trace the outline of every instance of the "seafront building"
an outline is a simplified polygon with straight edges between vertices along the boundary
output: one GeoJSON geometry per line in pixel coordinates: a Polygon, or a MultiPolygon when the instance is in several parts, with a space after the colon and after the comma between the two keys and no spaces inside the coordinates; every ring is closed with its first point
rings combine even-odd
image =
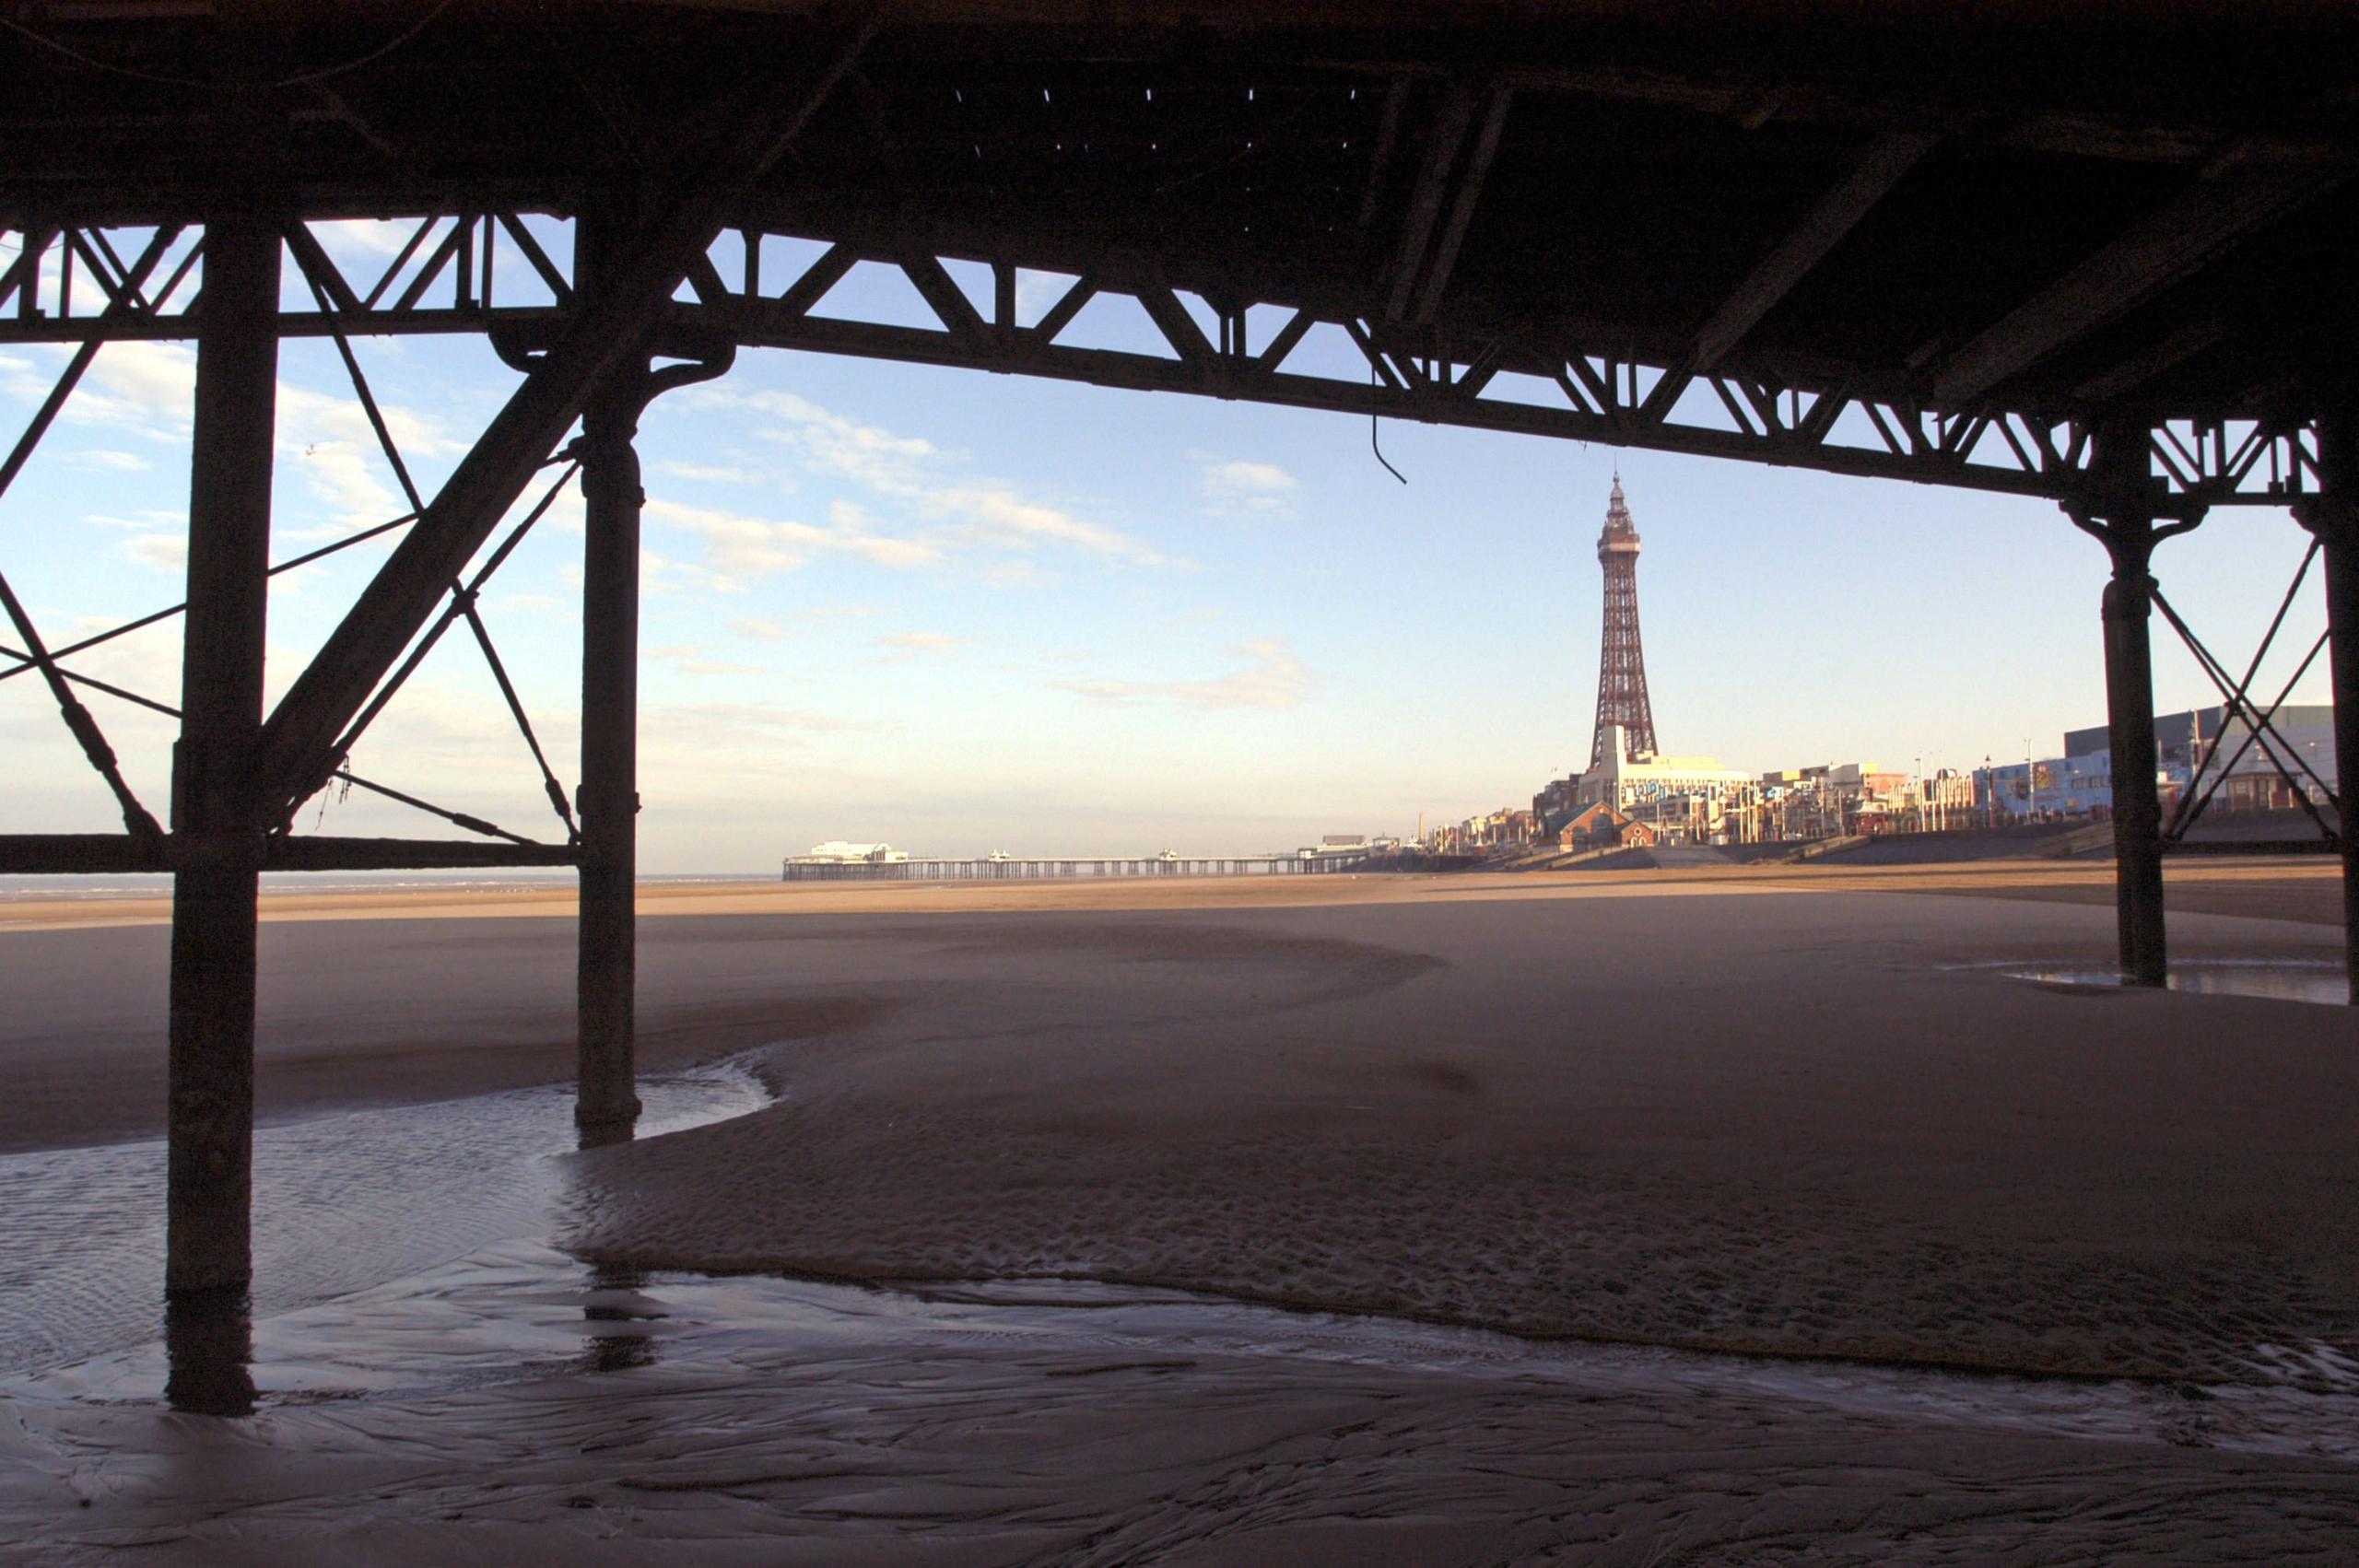
{"type": "MultiPolygon", "coordinates": [[[[2212,794],[2209,810],[2245,811],[2292,808],[2304,798],[2320,808],[2340,788],[2330,705],[2286,705],[2275,710],[2266,742],[2256,741],[2248,723],[2222,705],[2159,716],[2155,722],[2159,785],[2166,810],[2192,786],[2212,794]]],[[[2109,813],[2114,801],[2109,730],[2101,725],[2065,732],[2061,755],[1988,766],[1974,772],[1976,802],[1989,820],[2048,820],[2109,813]]]]}
{"type": "Polygon", "coordinates": [[[892,863],[910,860],[909,855],[883,843],[857,843],[837,840],[816,845],[806,855],[787,857],[787,865],[836,866],[892,863]]]}

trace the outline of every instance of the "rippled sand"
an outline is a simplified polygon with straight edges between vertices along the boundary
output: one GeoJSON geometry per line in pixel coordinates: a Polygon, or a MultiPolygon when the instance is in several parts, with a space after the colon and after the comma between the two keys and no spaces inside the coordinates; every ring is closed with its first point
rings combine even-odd
{"type": "MultiPolygon", "coordinates": [[[[2103,951],[2110,917],[2062,904],[1755,893],[1733,896],[1485,900],[1193,915],[957,917],[918,925],[825,927],[825,966],[839,980],[899,975],[891,1007],[866,1026],[769,1055],[779,1106],[721,1128],[591,1157],[569,1241],[591,1256],[650,1266],[791,1270],[864,1279],[1055,1276],[1184,1285],[1256,1300],[1693,1348],[2086,1375],[2271,1380],[2297,1356],[2359,1357],[2359,1063],[2344,1010],[2250,999],[2045,989],[1964,965],[2012,954],[2103,951]]],[[[2180,947],[2316,953],[2329,933],[2281,923],[2186,916],[2180,947]]]]}
{"type": "Polygon", "coordinates": [[[2016,1382],[1525,1342],[1501,1336],[1099,1291],[906,1293],[817,1283],[591,1271],[521,1243],[264,1326],[259,1343],[283,1393],[252,1422],[190,1421],[156,1412],[154,1357],[121,1357],[60,1378],[83,1397],[18,1401],[0,1433],[0,1527],[42,1531],[25,1561],[388,1564],[695,1563],[1426,1565],[1523,1563],[2340,1563],[2359,1521],[2359,1400],[2276,1391],[2016,1382]]]}
{"type": "MultiPolygon", "coordinates": [[[[594,1264],[511,1246],[261,1325],[264,1414],[228,1425],[158,1415],[152,1352],[46,1374],[0,1432],[0,1539],[41,1539],[44,1562],[137,1544],[163,1561],[634,1561],[658,1541],[743,1562],[1130,1562],[2024,1561],[2335,1562],[2359,1532],[2359,1060],[2344,1010],[2241,997],[2097,992],[2008,979],[2002,966],[2101,963],[2113,924],[2076,868],[2012,867],[1988,881],[1445,879],[1278,895],[1134,888],[1129,907],[943,908],[690,899],[646,925],[645,1020],[662,1060],[778,1041],[754,1059],[779,1103],[751,1116],[568,1159],[545,1234],[594,1264]],[[997,1281],[981,1303],[681,1270],[902,1281],[997,1281]],[[1133,1301],[1169,1286],[1268,1305],[1133,1301]],[[1268,1310],[1373,1313],[1396,1327],[1268,1310]]],[[[563,1019],[567,925],[546,912],[465,927],[376,912],[369,922],[281,920],[264,1005],[265,1114],[309,1118],[335,1096],[404,1100],[428,1082],[497,1088],[563,1019]]],[[[72,1031],[88,1060],[138,1064],[135,978],[95,1000],[45,978],[139,953],[160,933],[137,926],[0,933],[0,972],[22,987],[0,1137],[51,1138],[73,1111],[72,1031]]],[[[2214,958],[2330,958],[2314,872],[2204,885],[2231,913],[2174,912],[2176,951],[2214,958]]],[[[84,1108],[136,1135],[138,1097],[95,1082],[84,1108]]]]}

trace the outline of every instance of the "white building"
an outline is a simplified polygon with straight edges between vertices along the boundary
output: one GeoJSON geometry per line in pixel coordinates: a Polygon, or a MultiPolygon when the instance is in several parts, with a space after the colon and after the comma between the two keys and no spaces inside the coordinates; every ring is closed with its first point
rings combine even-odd
{"type": "Polygon", "coordinates": [[[1722,767],[1715,756],[1663,756],[1650,753],[1628,754],[1623,725],[1610,722],[1604,726],[1606,743],[1600,764],[1579,777],[1575,809],[1603,801],[1619,812],[1678,796],[1692,796],[1716,802],[1748,790],[1756,783],[1754,774],[1722,767]]]}
{"type": "Polygon", "coordinates": [[[816,845],[805,855],[788,858],[790,863],[826,864],[880,863],[905,861],[910,858],[906,852],[893,849],[888,844],[854,843],[838,840],[816,845]]]}

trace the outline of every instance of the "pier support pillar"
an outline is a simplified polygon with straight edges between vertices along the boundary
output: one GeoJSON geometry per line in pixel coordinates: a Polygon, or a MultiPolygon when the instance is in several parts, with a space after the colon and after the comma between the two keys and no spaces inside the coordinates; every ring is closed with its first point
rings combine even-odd
{"type": "MultiPolygon", "coordinates": [[[[254,790],[263,712],[281,241],[277,227],[250,211],[216,215],[205,226],[204,294],[198,315],[180,738],[174,746],[171,819],[175,837],[168,1047],[167,1316],[176,1345],[197,1324],[229,1324],[228,1339],[240,1338],[252,1268],[251,1215],[258,872],[263,841],[254,790]]],[[[233,1414],[252,1404],[243,1360],[198,1357],[173,1369],[170,1397],[182,1408],[233,1414]]]]}
{"type": "MultiPolygon", "coordinates": [[[[637,691],[641,512],[645,498],[634,438],[645,407],[663,392],[724,374],[734,361],[734,345],[724,342],[671,340],[659,333],[616,362],[584,404],[581,452],[585,532],[582,597],[582,697],[581,780],[577,801],[581,837],[577,989],[578,1071],[576,1118],[584,1146],[629,1139],[640,1109],[635,1070],[635,912],[637,788],[637,691]],[[653,368],[651,356],[672,362],[653,368]]],[[[620,208],[585,214],[576,229],[577,285],[593,295],[602,277],[626,263],[637,231],[620,208]]]]}
{"type": "Polygon", "coordinates": [[[2341,842],[2345,943],[2352,1003],[2359,1006],[2359,808],[2353,804],[2354,779],[2359,779],[2359,397],[2353,397],[2319,422],[2321,491],[2295,504],[2294,516],[2320,541],[2326,589],[2336,763],[2337,828],[2341,842]]]}
{"type": "Polygon", "coordinates": [[[2113,573],[2102,597],[2116,862],[2119,969],[2124,984],[2157,988],[2166,983],[2167,959],[2150,632],[2154,581],[2150,571],[2153,550],[2160,540],[2194,526],[2201,512],[2157,526],[2163,487],[2152,475],[2145,431],[2142,425],[2107,426],[2097,437],[2088,491],[2065,502],[2068,516],[2107,549],[2113,573]]]}
{"type": "Polygon", "coordinates": [[[578,942],[578,1090],[576,1119],[588,1141],[628,1137],[640,1106],[635,1089],[635,908],[637,786],[636,750],[641,475],[633,440],[643,402],[636,376],[611,379],[584,409],[581,483],[585,506],[583,582],[580,813],[581,837],[578,942]]]}

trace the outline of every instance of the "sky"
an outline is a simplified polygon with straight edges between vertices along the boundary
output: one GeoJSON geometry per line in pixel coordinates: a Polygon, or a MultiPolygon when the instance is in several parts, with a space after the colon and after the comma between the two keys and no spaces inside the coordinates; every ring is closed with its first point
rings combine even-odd
{"type": "MultiPolygon", "coordinates": [[[[1220,854],[1286,849],[1330,833],[1396,833],[1512,804],[1588,759],[1594,712],[1602,583],[1593,550],[1617,466],[1644,545],[1637,578],[1649,685],[1661,748],[1754,770],[1848,761],[1962,768],[2059,751],[2062,730],[2103,723],[2102,551],[2046,502],[1510,435],[1384,423],[1380,467],[1364,418],[779,351],[745,351],[725,380],[664,396],[645,415],[640,862],[645,873],[757,873],[822,840],[883,841],[919,854],[1220,854]]],[[[184,564],[194,354],[186,344],[111,344],[0,508],[0,564],[53,647],[178,601],[184,564]]],[[[562,835],[472,638],[448,637],[352,753],[362,776],[541,838],[562,835]]],[[[330,343],[288,342],[281,354],[273,558],[282,560],[406,510],[330,343]]],[[[569,487],[485,591],[482,611],[563,781],[578,777],[580,500],[569,487]]],[[[519,381],[476,338],[357,339],[355,348],[416,479],[428,496],[519,381]]],[[[2284,511],[2224,510],[2156,556],[2163,590],[2228,664],[2248,658],[2308,542],[2284,511]]],[[[35,677],[0,681],[0,831],[117,831],[121,819],[35,677]]],[[[276,579],[269,612],[268,699],[283,691],[384,556],[393,534],[276,579]]],[[[143,800],[164,815],[172,724],[100,695],[86,695],[143,800]]],[[[71,666],[171,703],[179,698],[176,620],[76,657],[71,666]]],[[[354,790],[307,804],[298,831],[445,837],[443,825],[354,790]]],[[[12,442],[66,359],[63,348],[0,347],[0,439],[12,442]]],[[[898,277],[855,269],[820,313],[930,322],[898,277]]],[[[2197,663],[2154,622],[2158,712],[2216,701],[2197,663]]],[[[2272,694],[2325,625],[2314,570],[2261,682],[2272,694]]],[[[406,231],[360,223],[322,228],[341,261],[381,258],[406,231]]],[[[1102,300],[1062,340],[1134,345],[1139,327],[1102,300]]],[[[2294,700],[2328,700],[2322,657],[2294,700]]],[[[1038,314],[1056,280],[1027,278],[1027,310],[1038,314]]]]}

